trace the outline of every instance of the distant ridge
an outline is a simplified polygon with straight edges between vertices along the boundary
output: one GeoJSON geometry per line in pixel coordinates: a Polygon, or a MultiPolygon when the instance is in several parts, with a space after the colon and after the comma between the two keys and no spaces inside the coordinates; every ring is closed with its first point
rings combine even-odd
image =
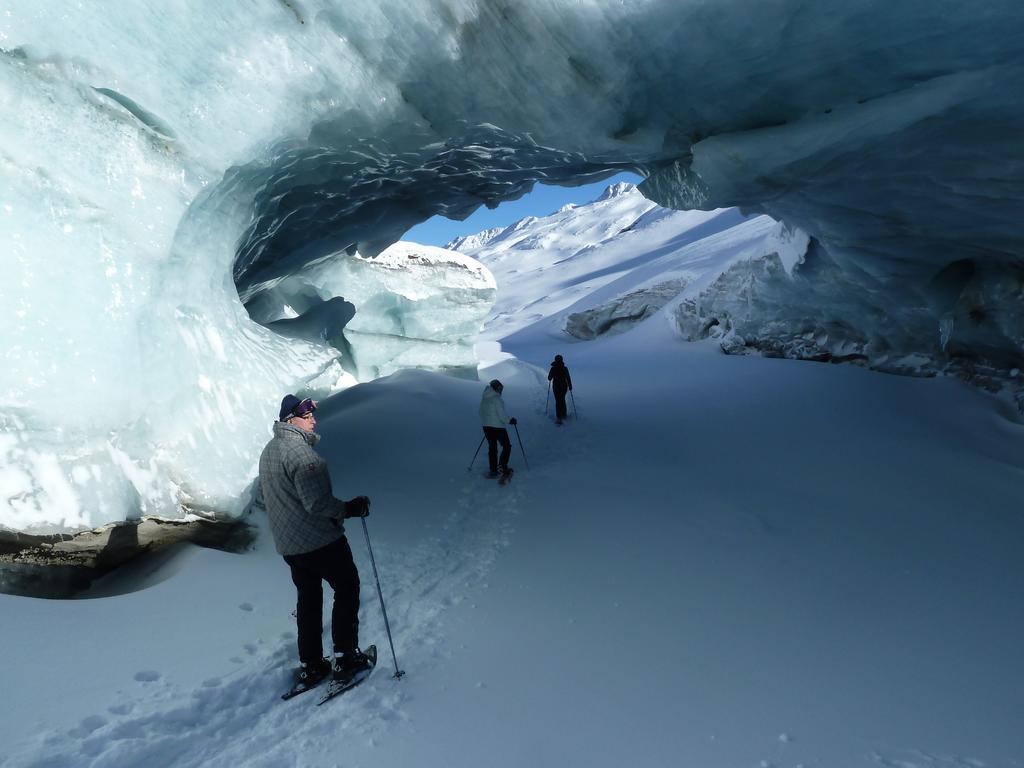
{"type": "Polygon", "coordinates": [[[628,195],[637,194],[641,207],[637,215],[658,207],[642,198],[636,190],[636,185],[628,182],[618,182],[605,188],[601,194],[589,203],[579,204],[569,203],[545,217],[527,216],[505,227],[491,228],[472,234],[458,237],[449,241],[444,247],[451,250],[469,254],[482,250],[487,246],[494,246],[501,240],[513,238],[520,242],[527,238],[534,225],[555,226],[579,217],[602,216],[593,206],[628,195]]]}
{"type": "Polygon", "coordinates": [[[473,234],[457,237],[450,241],[444,246],[446,249],[458,251],[468,251],[483,247],[498,235],[505,231],[506,227],[496,227],[473,234]]]}

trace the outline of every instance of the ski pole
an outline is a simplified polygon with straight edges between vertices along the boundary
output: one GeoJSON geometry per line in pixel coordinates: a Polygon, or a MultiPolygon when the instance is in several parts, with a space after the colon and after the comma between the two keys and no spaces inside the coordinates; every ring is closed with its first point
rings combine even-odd
{"type": "Polygon", "coordinates": [[[547,390],[546,402],[545,403],[545,415],[549,414],[548,413],[548,405],[550,397],[551,391],[551,383],[549,380],[549,386],[547,390]]]}
{"type": "Polygon", "coordinates": [[[515,424],[514,426],[523,456],[525,465],[529,470],[529,464],[525,452],[521,438],[518,428],[518,424],[515,424]]]}
{"type": "Polygon", "coordinates": [[[575,419],[578,420],[578,413],[573,393],[571,389],[569,391],[570,397],[572,401],[575,419]]]}
{"type": "Polygon", "coordinates": [[[467,472],[471,470],[477,456],[484,442],[486,435],[483,439],[482,437],[481,440],[470,464],[467,468],[467,472]]]}
{"type": "Polygon", "coordinates": [[[395,668],[394,679],[400,679],[405,673],[399,669],[398,663],[393,644],[392,637],[381,588],[377,570],[366,523],[365,517],[361,517],[362,524],[374,575],[380,604],[395,668]]]}

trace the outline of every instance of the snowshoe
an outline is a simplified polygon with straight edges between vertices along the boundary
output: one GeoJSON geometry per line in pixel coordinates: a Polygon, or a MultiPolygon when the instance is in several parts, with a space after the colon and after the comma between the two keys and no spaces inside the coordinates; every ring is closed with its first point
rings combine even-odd
{"type": "Polygon", "coordinates": [[[335,659],[333,671],[333,678],[335,682],[347,683],[359,673],[372,668],[376,660],[376,651],[375,646],[370,646],[374,653],[372,658],[366,653],[357,648],[341,657],[335,659]]]}
{"type": "Polygon", "coordinates": [[[377,653],[375,645],[370,645],[365,653],[358,650],[343,657],[335,662],[334,676],[327,690],[318,703],[318,706],[343,693],[357,686],[369,676],[375,666],[377,659],[377,653]]]}
{"type": "Polygon", "coordinates": [[[326,657],[317,662],[300,667],[295,673],[295,683],[291,689],[280,697],[284,700],[287,700],[316,687],[332,673],[331,663],[326,657]]]}

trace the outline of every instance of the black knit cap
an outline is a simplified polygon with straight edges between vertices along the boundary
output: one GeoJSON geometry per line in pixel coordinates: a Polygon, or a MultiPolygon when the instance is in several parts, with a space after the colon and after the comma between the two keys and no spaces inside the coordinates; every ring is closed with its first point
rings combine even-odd
{"type": "Polygon", "coordinates": [[[291,416],[293,411],[302,401],[293,394],[288,394],[282,399],[279,415],[279,421],[284,421],[291,416]]]}

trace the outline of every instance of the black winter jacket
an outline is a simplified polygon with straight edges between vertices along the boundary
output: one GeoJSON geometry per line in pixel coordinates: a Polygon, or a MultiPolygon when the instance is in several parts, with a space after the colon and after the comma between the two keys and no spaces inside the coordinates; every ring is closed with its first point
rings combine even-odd
{"type": "Polygon", "coordinates": [[[552,384],[553,389],[557,391],[563,391],[572,390],[572,383],[568,368],[561,362],[556,361],[551,364],[548,379],[552,384]]]}

